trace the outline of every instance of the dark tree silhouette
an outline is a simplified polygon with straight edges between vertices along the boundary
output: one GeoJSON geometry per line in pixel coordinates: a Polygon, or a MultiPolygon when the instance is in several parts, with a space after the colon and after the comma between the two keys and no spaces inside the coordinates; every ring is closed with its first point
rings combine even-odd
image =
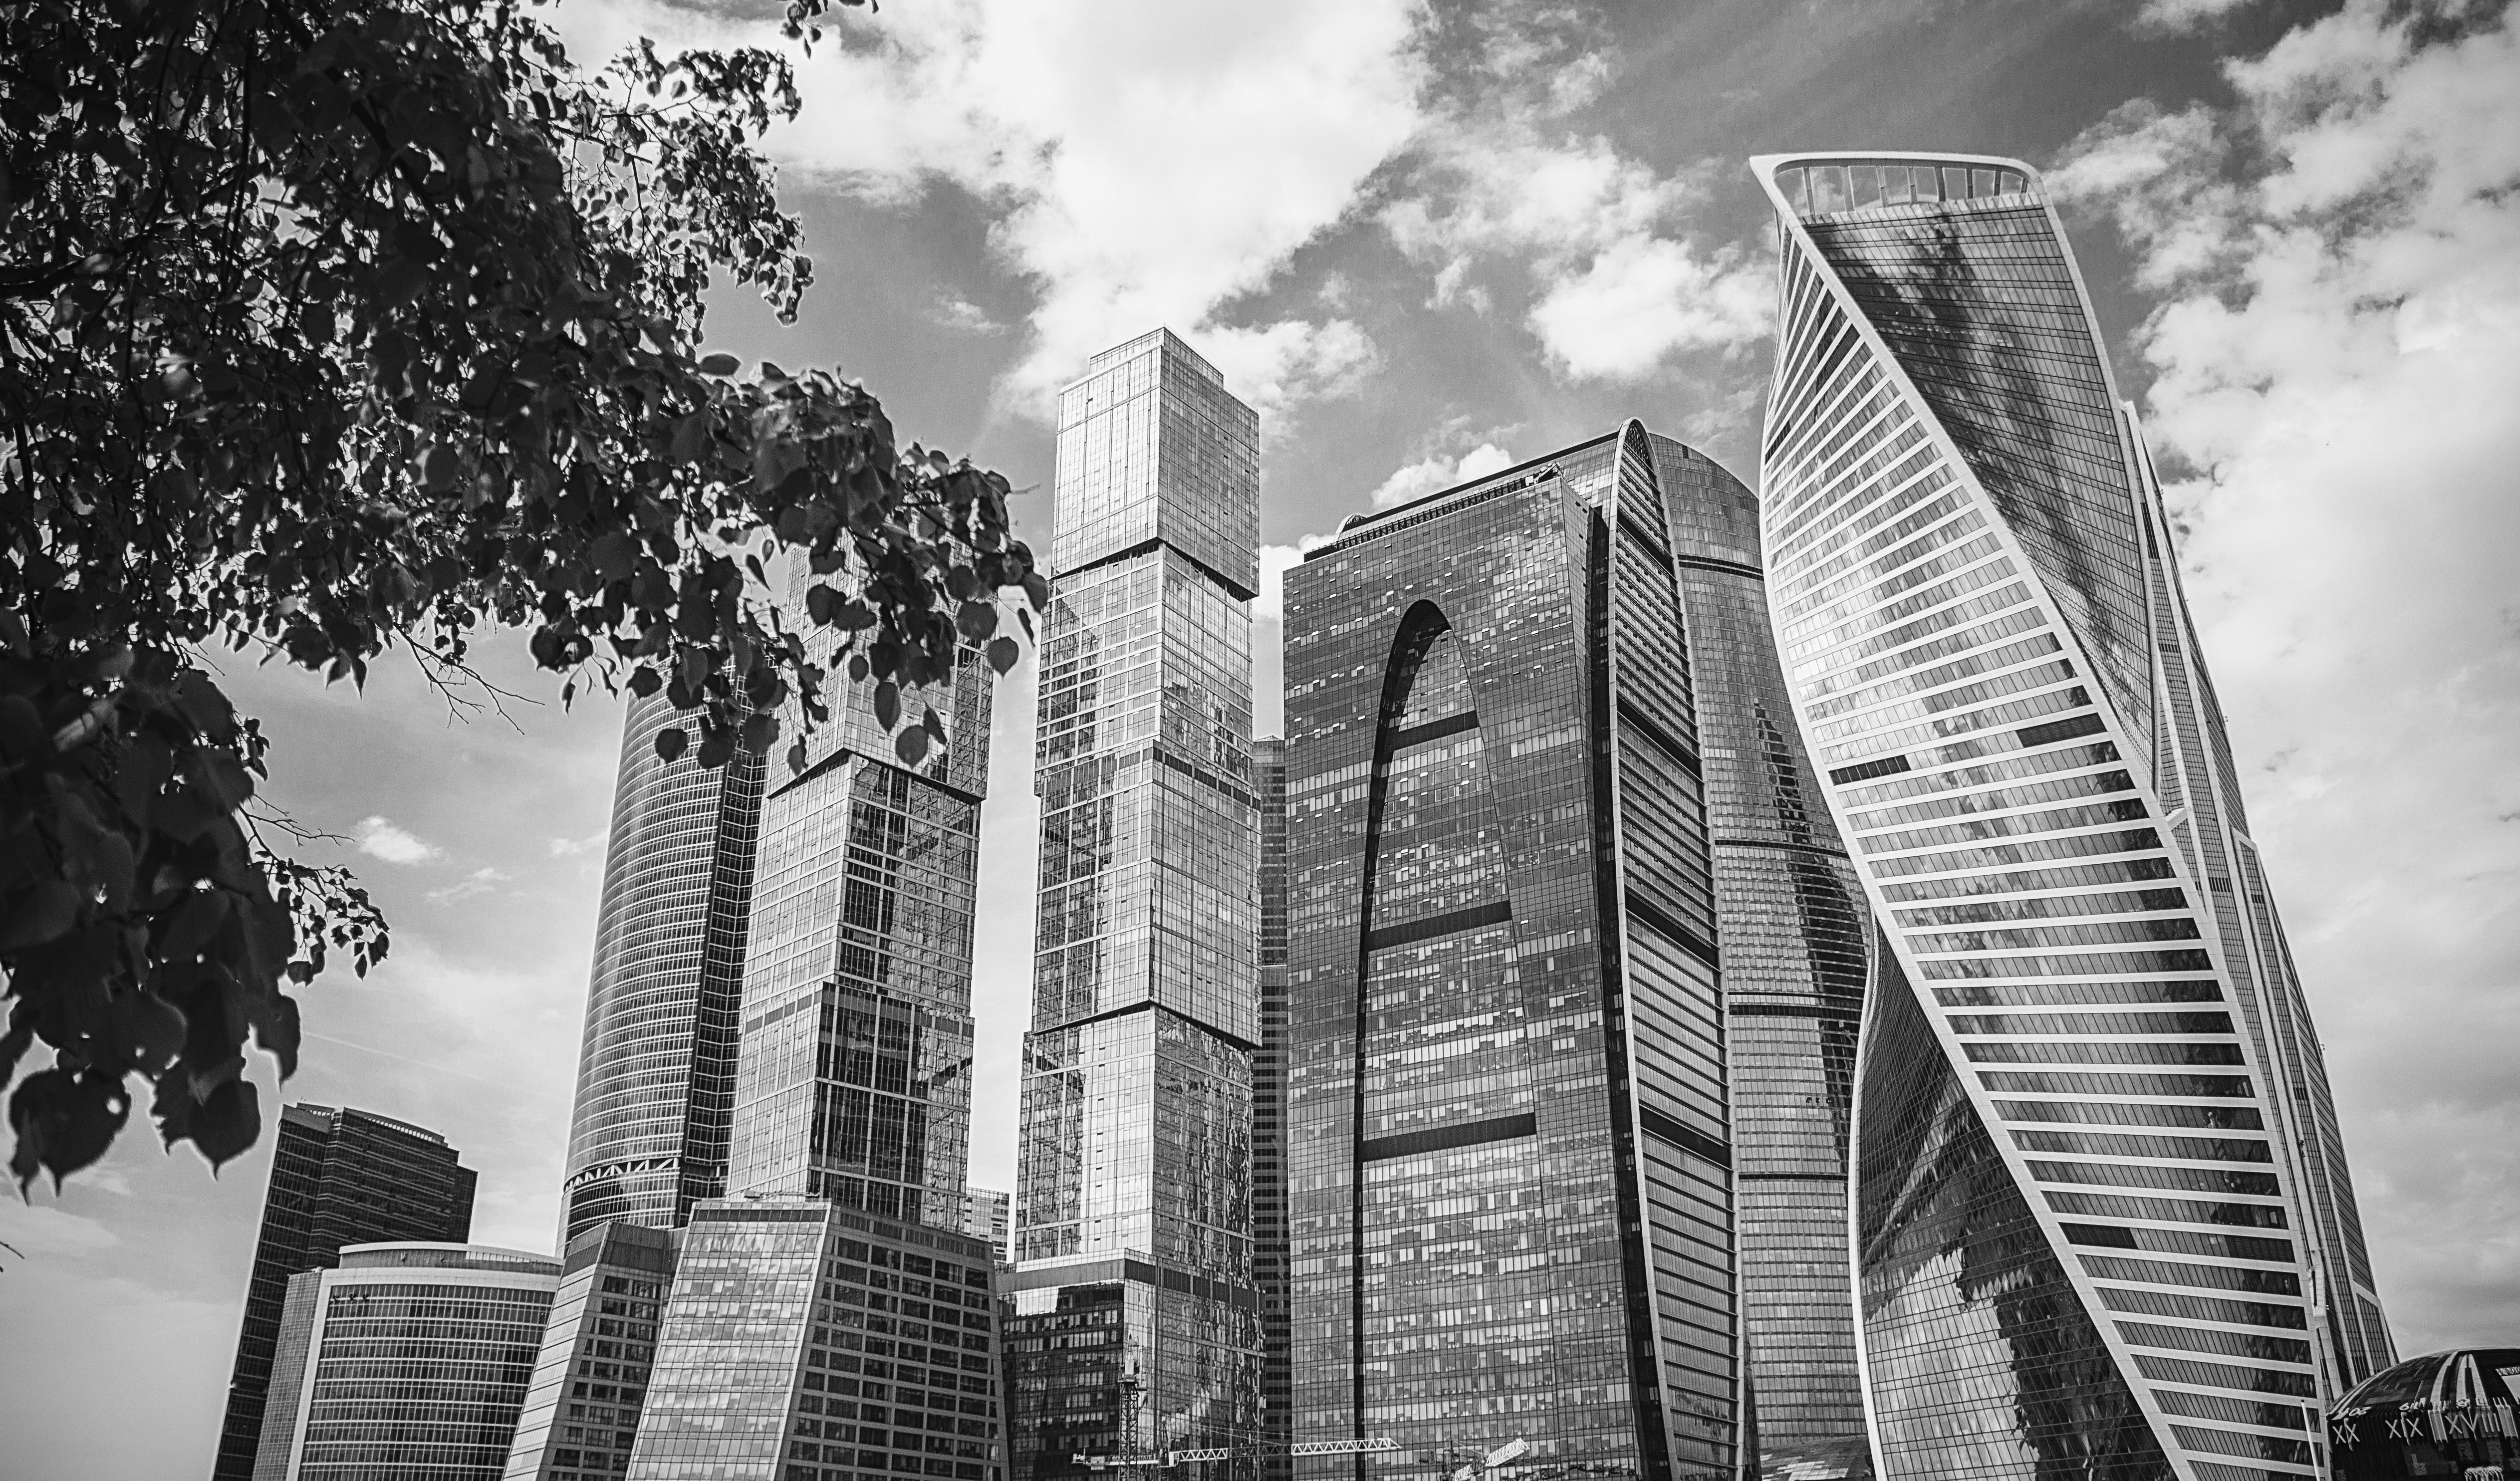
{"type": "MultiPolygon", "coordinates": [[[[479,631],[519,626],[567,699],[589,682],[667,696],[694,716],[658,742],[709,765],[775,743],[782,701],[821,719],[823,679],[769,596],[763,562],[781,553],[811,565],[810,619],[846,630],[848,663],[886,718],[974,643],[1003,670],[1019,652],[999,617],[1047,599],[1026,548],[1011,539],[1002,477],[897,439],[874,394],[838,377],[698,354],[703,292],[719,278],[754,287],[789,318],[813,274],[756,142],[798,104],[786,60],[764,49],[664,56],[646,43],[591,74],[515,5],[473,0],[25,0],[0,9],[0,971],[6,974],[0,1084],[39,1043],[53,1061],[22,1078],[9,1105],[20,1183],[92,1163],[126,1123],[136,1074],[161,1137],[221,1162],[253,1143],[263,1118],[245,1071],[248,1041],[294,1068],[298,1014],[287,992],[343,953],[361,973],[386,951],[385,925],[347,874],[291,862],[287,822],[250,800],[271,760],[255,721],[238,716],[200,659],[219,647],[359,682],[372,658],[398,648],[450,683],[479,631]]],[[[943,732],[931,710],[895,737],[914,763],[943,732]]],[[[788,35],[810,45],[820,2],[790,7],[788,35]]]]}

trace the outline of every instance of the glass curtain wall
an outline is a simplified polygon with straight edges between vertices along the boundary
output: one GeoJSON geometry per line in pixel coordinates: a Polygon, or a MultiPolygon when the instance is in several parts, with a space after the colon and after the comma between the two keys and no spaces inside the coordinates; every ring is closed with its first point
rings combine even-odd
{"type": "Polygon", "coordinates": [[[2323,1320],[2315,1190],[2291,1132],[2293,1063],[2217,913],[2229,882],[2200,869],[2168,762],[2179,705],[2158,685],[2166,547],[2063,235],[2029,167],[2006,159],[1838,156],[1755,161],[1782,222],[1778,352],[1763,442],[1763,529],[1771,618],[1800,727],[1876,919],[1874,1006],[1857,1064],[1855,1229],[1861,1333],[1878,1459],[1887,1476],[2041,1477],[2058,1473],[2238,1481],[2320,1473],[2320,1402],[2348,1362],[2323,1320]]]}
{"type": "Polygon", "coordinates": [[[1358,521],[1286,576],[1289,875],[1288,1181],[1294,1442],[1393,1441],[1391,1452],[1294,1458],[1296,1476],[1434,1477],[1516,1440],[1528,1446],[1518,1470],[1730,1478],[1742,1455],[1732,1202],[1714,889],[1691,671],[1654,444],[1634,423],[1621,432],[1358,521]]]}
{"type": "Polygon", "coordinates": [[[1799,731],[1769,625],[1756,495],[1720,465],[1669,437],[1649,436],[1669,516],[1701,736],[1719,917],[1735,1176],[1743,1347],[1762,1474],[1811,1481],[1867,1477],[1872,1472],[1858,1373],[1847,1233],[1847,1193],[1856,1051],[1867,985],[1869,916],[1799,731]]]}
{"type": "Polygon", "coordinates": [[[1256,590],[1257,419],[1188,345],[1161,330],[1099,354],[1062,396],[1058,446],[1054,597],[1042,634],[1036,783],[1043,808],[1033,1022],[1025,1041],[1011,1345],[1017,1470],[1028,1477],[1076,1469],[1072,1457],[1162,1448],[1228,1449],[1236,1474],[1250,1474],[1258,1457],[1261,1350],[1250,1202],[1254,1055],[1260,1046],[1257,919],[1258,814],[1250,750],[1249,603],[1256,590]]]}

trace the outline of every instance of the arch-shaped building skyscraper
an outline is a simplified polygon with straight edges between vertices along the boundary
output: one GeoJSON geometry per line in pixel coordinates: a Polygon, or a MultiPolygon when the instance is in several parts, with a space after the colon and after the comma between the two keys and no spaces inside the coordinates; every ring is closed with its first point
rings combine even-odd
{"type": "Polygon", "coordinates": [[[2118,395],[2080,277],[2035,171],[2015,160],[1908,155],[1764,157],[1752,168],[1778,210],[1783,247],[1776,369],[1762,445],[1764,548],[1775,635],[1800,726],[1880,931],[1874,987],[1858,1064],[1853,1237],[1865,1381],[1879,1463],[1890,1477],[2102,1476],[2241,1481],[2322,1474],[2320,1406],[2390,1359],[2317,1041],[2247,828],[2224,729],[2181,591],[2160,494],[2134,419],[2118,395]]]}

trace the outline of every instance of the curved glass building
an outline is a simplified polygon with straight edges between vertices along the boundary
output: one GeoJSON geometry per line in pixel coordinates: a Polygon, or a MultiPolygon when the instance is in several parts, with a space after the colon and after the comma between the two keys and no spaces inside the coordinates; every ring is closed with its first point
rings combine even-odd
{"type": "Polygon", "coordinates": [[[1827,155],[1756,159],[1783,237],[1777,363],[1763,439],[1763,535],[1772,621],[1797,719],[1878,924],[1874,987],[1857,1061],[1853,1235],[1866,1396],[1884,1475],[1943,1478],[2074,1476],[2232,1481],[2323,1474],[2321,1404],[2388,1358],[2315,1034],[2269,898],[2139,435],[2116,391],[2078,272],[2034,170],[2014,160],[1899,155],[1827,155]]]}
{"type": "Polygon", "coordinates": [[[677,722],[678,712],[662,694],[630,700],[626,717],[562,1193],[562,1246],[608,1220],[621,1219],[659,1228],[680,1226],[696,1200],[725,1192],[751,875],[765,772],[763,757],[742,749],[721,769],[702,768],[690,753],[668,764],[654,752],[655,733],[677,722]]]}
{"type": "Polygon", "coordinates": [[[1286,574],[1288,913],[1286,1112],[1293,1474],[1433,1480],[1514,1443],[1525,1474],[1732,1478],[1745,1456],[1731,1125],[1699,693],[1693,686],[1665,474],[1711,477],[1707,465],[1630,423],[1615,433],[1349,523],[1286,574]],[[1359,1455],[1317,1452],[1385,1440],[1395,1448],[1359,1455]]]}
{"type": "Polygon", "coordinates": [[[1756,495],[1717,462],[1668,437],[1647,433],[1666,509],[1700,736],[1717,909],[1730,1095],[1743,1366],[1760,1473],[1802,1481],[1844,1481],[1870,1475],[1854,1337],[1847,1242],[1847,1182],[1856,1051],[1867,983],[1870,925],[1862,894],[1798,729],[1769,624],[1756,495]]]}
{"type": "Polygon", "coordinates": [[[291,1278],[253,1475],[256,1481],[357,1481],[380,1476],[426,1477],[432,1481],[497,1481],[505,1466],[562,1272],[560,1260],[486,1246],[418,1242],[353,1245],[341,1251],[339,1268],[303,1273],[291,1278]]]}

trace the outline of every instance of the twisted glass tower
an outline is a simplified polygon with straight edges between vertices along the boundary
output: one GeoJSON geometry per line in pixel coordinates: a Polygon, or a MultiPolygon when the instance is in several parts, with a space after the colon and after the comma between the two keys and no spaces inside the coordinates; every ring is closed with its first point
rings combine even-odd
{"type": "Polygon", "coordinates": [[[1256,591],[1257,416],[1227,392],[1217,372],[1169,332],[1157,331],[1097,355],[1061,398],[1056,472],[1055,594],[1042,636],[1036,784],[1043,813],[1033,1016],[1025,1042],[1010,1354],[1014,1463],[1019,1477],[1074,1470],[1072,1457],[1182,1448],[1249,1450],[1259,1437],[1261,1346],[1250,1202],[1254,1052],[1259,1048],[1257,814],[1251,751],[1249,604],[1256,591]]]}
{"type": "Polygon", "coordinates": [[[1881,1467],[1888,1477],[2108,1477],[2232,1481],[2323,1474],[2321,1406],[2389,1354],[2315,1038],[2243,817],[2227,743],[2180,590],[2159,493],[2133,420],[2118,398],[2077,270],[2034,171],[2015,160],[1898,155],[1829,155],[1754,160],[1783,236],[1778,356],[1763,442],[1763,529],[1771,618],[1798,722],[1878,923],[1874,985],[1857,1066],[1852,1236],[1866,1392],[1881,1467]]]}

